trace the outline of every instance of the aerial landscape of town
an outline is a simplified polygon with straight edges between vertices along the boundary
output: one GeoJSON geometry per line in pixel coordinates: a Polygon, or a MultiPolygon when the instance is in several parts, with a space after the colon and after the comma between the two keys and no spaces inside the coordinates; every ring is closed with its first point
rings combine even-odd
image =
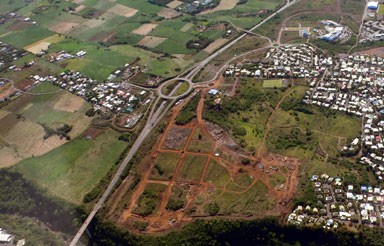
{"type": "Polygon", "coordinates": [[[0,0],[0,245],[320,245],[384,245],[384,1],[378,0],[0,0]]]}

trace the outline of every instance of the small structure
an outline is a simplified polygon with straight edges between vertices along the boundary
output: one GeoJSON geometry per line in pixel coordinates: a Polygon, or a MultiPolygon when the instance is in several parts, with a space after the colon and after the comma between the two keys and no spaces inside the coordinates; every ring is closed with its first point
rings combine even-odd
{"type": "Polygon", "coordinates": [[[370,10],[377,10],[378,8],[379,2],[375,1],[372,1],[368,2],[367,8],[370,10]]]}
{"type": "Polygon", "coordinates": [[[211,89],[208,91],[208,95],[209,94],[214,96],[218,94],[220,92],[216,89],[211,89]]]}

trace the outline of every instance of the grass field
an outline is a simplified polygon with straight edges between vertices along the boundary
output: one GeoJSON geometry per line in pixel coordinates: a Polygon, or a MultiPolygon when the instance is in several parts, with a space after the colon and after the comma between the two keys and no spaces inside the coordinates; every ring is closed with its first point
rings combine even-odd
{"type": "Polygon", "coordinates": [[[151,177],[151,178],[155,179],[166,180],[171,180],[173,174],[179,160],[180,156],[180,154],[172,153],[159,153],[155,162],[151,177]]]}
{"type": "Polygon", "coordinates": [[[29,45],[38,41],[44,38],[46,38],[53,35],[54,33],[48,30],[38,26],[32,26],[25,29],[17,31],[11,32],[8,34],[4,35],[0,37],[0,41],[1,41],[14,45],[15,47],[22,48],[25,46],[29,45]]]}
{"type": "Polygon", "coordinates": [[[119,134],[112,131],[108,131],[94,140],[90,140],[80,137],[40,157],[30,158],[19,163],[12,169],[23,174],[26,179],[30,180],[38,186],[47,190],[49,194],[59,197],[76,204],[81,204],[84,195],[93,189],[114,165],[125,146],[124,142],[118,141],[117,138],[119,134]]]}
{"type": "Polygon", "coordinates": [[[211,148],[212,146],[212,142],[208,141],[194,141],[192,140],[188,146],[188,149],[186,150],[193,152],[210,153],[211,148]]]}
{"type": "Polygon", "coordinates": [[[283,87],[283,83],[281,79],[277,79],[273,80],[264,80],[263,83],[263,88],[279,88],[283,87]]]}
{"type": "Polygon", "coordinates": [[[285,176],[279,173],[274,173],[276,174],[271,174],[269,180],[270,184],[274,187],[277,187],[286,182],[286,178],[284,177],[285,176]]]}
{"type": "Polygon", "coordinates": [[[199,181],[201,177],[203,170],[207,160],[207,156],[190,155],[186,155],[183,161],[182,168],[180,173],[178,179],[183,180],[192,180],[199,181]]]}
{"type": "Polygon", "coordinates": [[[302,86],[297,86],[292,89],[290,93],[285,99],[281,105],[280,109],[276,111],[271,121],[272,130],[267,139],[267,145],[270,150],[304,159],[310,158],[317,146],[321,145],[329,156],[336,157],[338,153],[338,146],[339,138],[342,142],[348,139],[358,136],[361,125],[360,120],[356,117],[347,115],[339,112],[308,105],[301,103],[302,98],[307,88],[302,86]]]}
{"type": "Polygon", "coordinates": [[[123,66],[127,63],[132,62],[133,59],[131,57],[127,57],[112,50],[88,44],[78,42],[70,39],[66,39],[61,42],[53,44],[49,47],[49,52],[58,52],[63,50],[73,54],[81,50],[88,52],[84,57],[81,58],[71,59],[64,62],[67,64],[66,68],[71,70],[78,71],[87,76],[97,80],[102,81],[106,79],[112,72],[123,66]],[[111,56],[114,59],[110,59],[111,56]]]}
{"type": "Polygon", "coordinates": [[[379,7],[378,15],[379,14],[380,15],[384,15],[384,4],[380,4],[379,7]]]}
{"type": "Polygon", "coordinates": [[[230,176],[227,170],[214,160],[211,160],[208,167],[204,181],[208,182],[212,182],[216,187],[224,187],[225,183],[229,180],[230,176]]]}
{"type": "Polygon", "coordinates": [[[228,192],[224,192],[217,197],[212,197],[212,201],[214,201],[218,204],[220,208],[220,212],[227,214],[239,214],[251,216],[264,216],[269,213],[270,214],[274,214],[276,215],[274,210],[275,204],[274,200],[268,197],[267,187],[261,182],[259,181],[247,191],[241,194],[241,195],[233,193],[228,192]]]}

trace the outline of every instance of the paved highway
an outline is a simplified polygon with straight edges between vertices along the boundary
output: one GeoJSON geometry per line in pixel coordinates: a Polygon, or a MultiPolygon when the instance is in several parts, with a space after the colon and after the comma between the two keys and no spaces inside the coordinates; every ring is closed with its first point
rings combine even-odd
{"type": "MultiPolygon", "coordinates": [[[[132,158],[151,131],[165,115],[170,109],[173,105],[176,100],[177,99],[173,98],[168,105],[164,101],[156,111],[152,112],[145,126],[138,137],[135,142],[130,149],[127,155],[118,169],[110,183],[105,191],[102,196],[97,203],[74,237],[69,245],[71,246],[75,246],[87,228],[98,211],[104,204],[106,200],[111,193],[114,187],[120,178],[128,163],[132,158]]],[[[248,34],[244,33],[217,51],[213,53],[194,68],[189,72],[185,79],[190,80],[203,68],[211,61],[217,56],[238,42],[248,34]]],[[[276,15],[300,0],[295,0],[288,3],[278,10],[269,16],[261,22],[247,31],[251,32],[258,28],[276,15]]],[[[173,90],[170,95],[172,95],[175,90],[173,90]]]]}

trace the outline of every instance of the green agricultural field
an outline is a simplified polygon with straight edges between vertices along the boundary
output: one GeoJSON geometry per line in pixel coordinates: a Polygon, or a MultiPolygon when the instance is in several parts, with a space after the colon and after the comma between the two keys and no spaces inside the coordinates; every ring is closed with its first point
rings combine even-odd
{"type": "Polygon", "coordinates": [[[189,154],[184,157],[181,171],[178,177],[178,179],[183,180],[192,180],[199,181],[201,177],[203,170],[208,158],[205,156],[193,155],[189,155],[189,154]]]}
{"type": "Polygon", "coordinates": [[[49,194],[59,197],[76,204],[81,204],[84,195],[93,189],[105,176],[114,166],[125,146],[124,142],[117,140],[119,134],[113,131],[108,131],[93,140],[87,140],[82,137],[77,138],[70,142],[40,157],[29,158],[17,164],[12,170],[22,173],[24,177],[41,187],[47,190],[49,194]]]}
{"type": "Polygon", "coordinates": [[[22,30],[10,32],[7,34],[3,35],[0,37],[0,41],[5,42],[11,44],[16,47],[21,48],[28,45],[47,37],[48,37],[54,34],[54,33],[48,30],[38,26],[32,26],[22,30]]]}
{"type": "Polygon", "coordinates": [[[175,169],[179,160],[180,156],[180,154],[174,153],[159,153],[156,159],[152,172],[151,178],[155,179],[166,180],[171,180],[175,169]]]}
{"type": "Polygon", "coordinates": [[[78,71],[87,76],[100,81],[104,80],[114,71],[128,63],[133,61],[133,59],[106,48],[102,48],[88,44],[78,42],[74,40],[66,39],[61,42],[51,45],[48,52],[58,52],[62,50],[66,51],[72,54],[74,54],[81,50],[88,52],[84,57],[72,59],[63,62],[67,64],[66,68],[73,70],[78,71]],[[114,59],[110,59],[111,56],[114,59]]]}
{"type": "Polygon", "coordinates": [[[278,79],[274,80],[264,80],[263,83],[263,88],[279,88],[283,87],[283,81],[281,79],[278,79]]]}

